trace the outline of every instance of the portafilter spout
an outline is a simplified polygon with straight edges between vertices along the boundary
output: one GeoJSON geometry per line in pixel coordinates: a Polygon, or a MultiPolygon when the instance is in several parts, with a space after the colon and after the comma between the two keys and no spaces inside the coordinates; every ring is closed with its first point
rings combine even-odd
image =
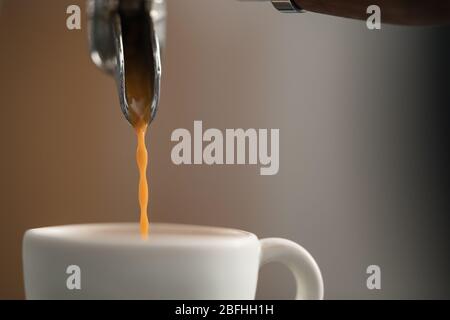
{"type": "Polygon", "coordinates": [[[120,105],[123,113],[132,126],[136,127],[144,122],[149,125],[156,115],[159,100],[161,76],[161,49],[164,45],[165,39],[165,32],[166,10],[165,0],[88,0],[88,31],[91,59],[100,69],[115,77],[119,96],[120,105]]]}

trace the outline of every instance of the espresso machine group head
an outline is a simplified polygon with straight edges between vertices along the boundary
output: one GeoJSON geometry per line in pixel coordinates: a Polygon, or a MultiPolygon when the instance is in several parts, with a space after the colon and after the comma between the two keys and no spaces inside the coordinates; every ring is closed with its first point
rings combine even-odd
{"type": "MultiPolygon", "coordinates": [[[[130,56],[126,54],[126,50],[135,51],[142,50],[140,65],[142,71],[140,78],[150,77],[148,83],[153,84],[148,89],[153,98],[150,106],[148,122],[153,120],[157,111],[160,93],[161,73],[161,51],[165,44],[166,6],[165,0],[88,0],[87,12],[88,16],[88,33],[91,59],[98,68],[114,77],[116,81],[120,104],[122,112],[131,125],[136,125],[136,118],[132,109],[132,103],[129,98],[127,82],[128,68],[132,63],[130,56]],[[124,33],[124,23],[134,23],[133,32],[124,33]],[[128,49],[125,47],[128,42],[128,49]],[[136,35],[139,31],[140,35],[136,35]]],[[[300,12],[302,11],[292,0],[271,0],[274,7],[283,12],[300,12]]],[[[257,1],[255,0],[238,0],[242,1],[257,1]]],[[[270,0],[261,0],[267,2],[270,0]]]]}
{"type": "MultiPolygon", "coordinates": [[[[130,78],[138,79],[139,83],[148,84],[148,91],[151,95],[151,103],[146,103],[147,122],[150,123],[155,117],[159,101],[161,77],[161,51],[165,44],[166,6],[165,0],[88,0],[88,27],[91,57],[94,63],[102,70],[115,77],[122,111],[126,118],[132,125],[136,125],[136,110],[130,98],[131,85],[127,85],[130,78]]],[[[387,23],[407,25],[425,25],[448,24],[450,20],[450,0],[435,0],[431,1],[417,0],[398,1],[386,0],[377,0],[377,5],[381,13],[382,22],[387,23]]],[[[349,0],[343,1],[321,0],[237,0],[241,2],[271,2],[274,7],[282,12],[300,13],[305,11],[363,20],[368,18],[368,8],[373,2],[369,0],[349,0]]]]}

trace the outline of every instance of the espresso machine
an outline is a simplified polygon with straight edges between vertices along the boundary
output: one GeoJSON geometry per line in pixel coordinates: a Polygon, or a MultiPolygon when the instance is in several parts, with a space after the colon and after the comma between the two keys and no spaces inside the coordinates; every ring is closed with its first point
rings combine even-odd
{"type": "MultiPolygon", "coordinates": [[[[142,83],[148,83],[152,98],[146,109],[149,114],[148,123],[152,121],[156,114],[159,100],[161,79],[161,53],[164,48],[166,37],[165,29],[167,12],[165,0],[88,0],[88,28],[91,58],[95,65],[115,78],[122,112],[131,125],[135,125],[136,120],[134,116],[136,110],[132,111],[127,79],[131,77],[130,70],[134,69],[142,83]]],[[[383,22],[387,23],[407,25],[424,25],[445,24],[450,21],[450,2],[444,0],[428,1],[404,1],[378,0],[377,4],[383,22]]],[[[274,8],[281,12],[290,13],[312,12],[362,20],[367,19],[372,1],[364,0],[329,1],[307,0],[236,0],[243,2],[271,2],[274,8]]]]}
{"type": "MultiPolygon", "coordinates": [[[[88,31],[90,47],[90,56],[95,65],[102,70],[115,78],[122,112],[131,125],[135,125],[136,119],[134,118],[128,93],[127,79],[129,66],[138,65],[134,68],[139,70],[139,77],[152,84],[148,89],[153,94],[149,112],[150,116],[148,120],[149,124],[155,118],[159,101],[161,78],[161,54],[164,48],[166,33],[166,0],[88,0],[88,31]],[[142,54],[130,54],[126,51],[133,52],[142,52],[142,54]]],[[[304,12],[291,0],[271,0],[273,6],[281,12],[304,12]]],[[[143,113],[144,109],[139,111],[143,113]]]]}

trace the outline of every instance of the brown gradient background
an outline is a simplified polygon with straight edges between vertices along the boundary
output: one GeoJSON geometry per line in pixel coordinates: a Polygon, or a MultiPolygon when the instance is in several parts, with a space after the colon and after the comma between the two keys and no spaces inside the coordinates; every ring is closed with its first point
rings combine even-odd
{"type": "MultiPolygon", "coordinates": [[[[147,138],[150,155],[149,177],[151,186],[150,219],[156,221],[213,225],[246,229],[262,237],[277,236],[289,238],[304,245],[316,259],[324,275],[326,298],[433,298],[448,297],[441,275],[448,271],[442,259],[435,222],[426,213],[435,210],[434,204],[422,190],[421,151],[418,145],[426,100],[419,94],[423,88],[422,72],[427,69],[427,52],[422,43],[428,31],[383,25],[382,31],[367,31],[364,23],[312,14],[282,15],[265,3],[242,3],[230,0],[170,0],[160,110],[147,138]],[[170,162],[171,132],[177,128],[192,128],[194,120],[202,120],[206,128],[280,128],[280,173],[274,177],[260,176],[257,166],[175,166],[170,162]],[[371,263],[382,267],[382,291],[367,291],[365,269],[371,263]]],[[[82,31],[68,31],[65,26],[66,8],[71,4],[85,5],[82,0],[5,0],[0,13],[0,149],[0,298],[23,298],[21,254],[21,239],[25,229],[42,226],[101,221],[138,221],[137,182],[134,133],[121,114],[113,79],[98,71],[89,59],[84,16],[82,31]]],[[[282,266],[270,265],[262,269],[257,298],[291,298],[293,293],[292,278],[282,266]]]]}

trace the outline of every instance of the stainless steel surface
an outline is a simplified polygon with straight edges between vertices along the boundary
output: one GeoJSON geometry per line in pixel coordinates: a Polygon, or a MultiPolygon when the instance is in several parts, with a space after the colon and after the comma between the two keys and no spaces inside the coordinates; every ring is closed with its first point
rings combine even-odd
{"type": "Polygon", "coordinates": [[[164,0],[88,0],[87,6],[88,22],[88,33],[91,58],[97,67],[115,77],[118,90],[121,109],[127,120],[133,125],[129,111],[129,105],[126,94],[125,77],[125,67],[127,63],[124,57],[123,38],[119,13],[118,14],[119,7],[123,10],[141,10],[141,4],[144,3],[144,7],[150,18],[151,23],[150,38],[151,46],[153,50],[153,56],[147,58],[153,59],[154,71],[154,77],[153,100],[151,105],[150,118],[150,122],[154,119],[158,105],[160,92],[161,70],[161,48],[164,47],[165,41],[166,5],[164,0]]]}

